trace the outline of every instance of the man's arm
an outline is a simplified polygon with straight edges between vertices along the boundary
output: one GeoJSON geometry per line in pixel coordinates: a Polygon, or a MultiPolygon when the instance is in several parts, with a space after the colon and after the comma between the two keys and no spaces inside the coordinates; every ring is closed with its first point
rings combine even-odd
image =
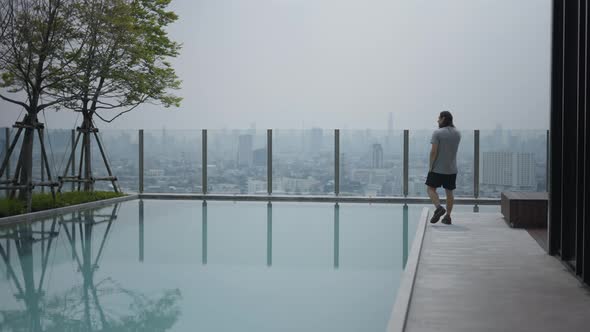
{"type": "Polygon", "coordinates": [[[438,151],[438,144],[432,143],[432,146],[430,154],[429,167],[429,171],[432,171],[433,165],[433,163],[436,159],[438,151]]]}

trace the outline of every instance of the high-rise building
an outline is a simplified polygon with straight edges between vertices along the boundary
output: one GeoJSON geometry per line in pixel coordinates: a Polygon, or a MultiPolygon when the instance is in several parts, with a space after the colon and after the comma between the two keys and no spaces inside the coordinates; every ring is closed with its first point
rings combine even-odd
{"type": "Polygon", "coordinates": [[[371,167],[375,169],[383,168],[383,149],[381,144],[377,143],[376,143],[372,145],[372,162],[371,167]]]}
{"type": "Polygon", "coordinates": [[[253,136],[249,134],[244,135],[239,135],[238,140],[238,158],[237,162],[238,166],[245,166],[249,167],[252,166],[252,154],[253,140],[253,136]]]}
{"type": "Polygon", "coordinates": [[[259,149],[255,149],[253,152],[253,165],[256,166],[266,166],[267,160],[267,152],[266,148],[261,148],[259,149]]]}
{"type": "Polygon", "coordinates": [[[504,152],[484,152],[482,166],[482,184],[522,188],[536,188],[534,154],[530,153],[504,152]]]}
{"type": "Polygon", "coordinates": [[[533,153],[515,153],[516,161],[516,186],[521,187],[527,187],[536,188],[535,171],[535,159],[533,153]]]}

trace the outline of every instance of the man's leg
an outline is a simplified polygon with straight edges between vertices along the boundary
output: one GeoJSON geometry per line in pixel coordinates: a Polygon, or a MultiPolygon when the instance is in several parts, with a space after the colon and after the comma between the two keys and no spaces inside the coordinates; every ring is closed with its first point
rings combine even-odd
{"type": "Polygon", "coordinates": [[[436,208],[431,218],[430,223],[434,223],[438,222],[440,218],[444,215],[446,211],[440,204],[440,200],[435,188],[433,187],[427,186],[427,191],[429,196],[436,208]]]}
{"type": "Polygon", "coordinates": [[[454,202],[454,193],[453,191],[456,187],[456,174],[452,174],[450,175],[446,175],[444,181],[443,186],[446,192],[447,213],[441,223],[449,225],[452,223],[451,217],[451,213],[453,208],[454,202]]]}
{"type": "Polygon", "coordinates": [[[427,192],[432,202],[435,206],[435,208],[438,208],[440,205],[440,199],[437,192],[436,193],[436,188],[435,188],[428,186],[427,187],[427,192]]]}
{"type": "Polygon", "coordinates": [[[450,218],[454,203],[454,195],[453,190],[451,190],[445,189],[446,193],[446,198],[447,214],[450,218]]]}

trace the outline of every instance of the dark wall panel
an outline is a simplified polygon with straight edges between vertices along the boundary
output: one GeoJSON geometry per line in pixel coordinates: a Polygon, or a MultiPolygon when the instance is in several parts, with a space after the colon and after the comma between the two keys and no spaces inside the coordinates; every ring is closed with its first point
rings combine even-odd
{"type": "Polygon", "coordinates": [[[550,254],[556,255],[566,262],[583,281],[590,285],[590,193],[590,178],[587,174],[590,170],[590,118],[588,114],[590,89],[588,82],[590,77],[588,58],[589,37],[589,28],[588,19],[590,15],[589,0],[553,0],[553,23],[551,101],[550,154],[549,250],[550,254]]]}
{"type": "Polygon", "coordinates": [[[552,45],[551,98],[550,129],[550,148],[551,156],[549,165],[550,169],[549,194],[550,199],[549,210],[548,230],[549,253],[553,255],[560,254],[561,244],[561,211],[562,169],[561,165],[562,157],[562,117],[563,95],[563,32],[564,18],[563,1],[558,0],[554,0],[553,5],[552,45]]]}

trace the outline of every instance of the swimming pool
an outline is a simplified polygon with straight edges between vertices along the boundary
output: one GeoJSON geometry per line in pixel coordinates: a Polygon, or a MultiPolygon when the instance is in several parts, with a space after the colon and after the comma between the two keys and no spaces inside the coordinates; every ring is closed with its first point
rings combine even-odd
{"type": "Polygon", "coordinates": [[[305,203],[154,200],[134,200],[98,209],[77,212],[0,230],[0,330],[61,331],[129,331],[385,331],[400,280],[423,205],[305,203]]]}

